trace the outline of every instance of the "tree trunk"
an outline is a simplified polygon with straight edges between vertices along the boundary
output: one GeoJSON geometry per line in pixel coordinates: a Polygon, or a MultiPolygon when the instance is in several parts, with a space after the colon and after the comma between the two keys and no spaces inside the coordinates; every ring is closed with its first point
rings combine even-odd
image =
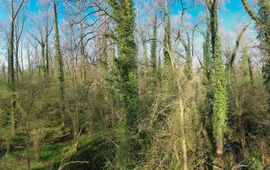
{"type": "Polygon", "coordinates": [[[147,47],[145,39],[145,36],[143,39],[143,49],[144,59],[144,63],[145,69],[148,65],[148,60],[147,51],[147,47]]]}
{"type": "Polygon", "coordinates": [[[54,14],[54,24],[55,38],[54,36],[55,44],[55,57],[57,61],[58,66],[57,69],[57,78],[59,83],[60,97],[59,95],[60,99],[59,97],[60,103],[60,109],[62,120],[62,124],[65,128],[65,121],[64,104],[64,78],[63,65],[63,61],[60,46],[59,30],[58,27],[58,19],[57,6],[55,0],[53,4],[54,14]]]}
{"type": "Polygon", "coordinates": [[[191,48],[190,39],[188,35],[187,37],[187,41],[188,41],[185,45],[186,61],[184,68],[185,75],[188,80],[192,79],[192,63],[191,48]]]}
{"type": "Polygon", "coordinates": [[[5,81],[6,79],[6,67],[4,63],[2,63],[1,67],[4,79],[5,81]]]}
{"type": "Polygon", "coordinates": [[[50,35],[48,25],[48,21],[46,21],[45,30],[45,36],[46,34],[45,41],[45,61],[46,65],[45,67],[47,78],[48,78],[50,73],[49,68],[50,70],[49,65],[50,65],[49,58],[49,33],[50,35]]]}
{"type": "Polygon", "coordinates": [[[170,54],[169,54],[171,49],[171,45],[170,32],[171,27],[169,10],[169,4],[168,0],[166,0],[165,3],[165,14],[166,20],[165,27],[164,46],[163,44],[164,48],[164,64],[166,65],[170,65],[171,61],[170,54]]]}
{"type": "Polygon", "coordinates": [[[157,48],[157,14],[155,14],[155,16],[153,26],[153,32],[151,46],[150,62],[151,70],[151,75],[150,86],[152,94],[153,96],[156,91],[158,78],[157,61],[157,54],[156,56],[157,48]]]}
{"type": "MultiPolygon", "coordinates": [[[[41,59],[41,63],[40,64],[42,73],[45,78],[47,72],[46,71],[45,55],[45,43],[43,42],[41,42],[40,46],[41,44],[41,56],[42,54],[41,59]]],[[[41,41],[43,41],[42,39],[41,41]]]]}
{"type": "Polygon", "coordinates": [[[81,64],[83,68],[83,72],[82,77],[85,83],[87,79],[87,74],[88,62],[87,57],[85,53],[84,37],[84,32],[83,23],[81,23],[80,26],[80,56],[82,60],[81,59],[82,63],[81,64]]]}
{"type": "Polygon", "coordinates": [[[21,48],[21,53],[20,57],[21,63],[21,68],[20,73],[22,76],[24,68],[23,54],[23,48],[21,48]]]}
{"type": "Polygon", "coordinates": [[[221,52],[220,39],[218,33],[218,0],[214,0],[213,2],[209,2],[211,3],[210,8],[210,26],[212,49],[212,55],[214,63],[213,80],[213,95],[214,99],[213,104],[213,132],[215,140],[216,146],[216,153],[218,157],[222,157],[223,153],[223,145],[224,131],[226,128],[226,124],[227,114],[226,116],[227,108],[227,95],[226,82],[223,63],[222,62],[222,56],[221,52]]]}
{"type": "Polygon", "coordinates": [[[131,0],[120,1],[110,0],[109,3],[112,9],[114,17],[117,19],[116,22],[117,43],[119,54],[118,58],[115,58],[115,67],[119,75],[119,81],[117,81],[117,88],[120,90],[121,94],[120,104],[123,111],[122,119],[119,123],[119,146],[117,150],[116,157],[116,166],[120,169],[133,169],[136,165],[136,160],[139,159],[139,152],[137,147],[139,144],[136,134],[138,133],[138,128],[137,126],[139,117],[138,114],[139,101],[138,86],[138,82],[137,61],[136,57],[137,49],[135,41],[133,32],[135,24],[135,18],[133,8],[133,1],[131,0]]]}
{"type": "Polygon", "coordinates": [[[253,73],[251,59],[248,55],[247,58],[248,64],[249,74],[249,78],[252,86],[254,83],[253,73]]]}
{"type": "Polygon", "coordinates": [[[15,86],[15,82],[14,65],[14,7],[13,0],[10,1],[11,7],[10,25],[9,46],[8,51],[8,78],[9,86],[11,90],[12,94],[11,109],[11,136],[14,137],[15,135],[15,111],[16,103],[15,86]]]}
{"type": "Polygon", "coordinates": [[[16,81],[18,84],[19,80],[19,72],[20,68],[19,61],[19,43],[20,42],[16,41],[15,52],[15,59],[16,63],[15,61],[16,73],[16,81]]]}
{"type": "MultiPolygon", "coordinates": [[[[186,136],[185,131],[185,123],[184,125],[185,120],[184,105],[183,101],[180,97],[179,104],[180,112],[181,120],[180,124],[181,128],[181,135],[182,143],[183,159],[183,170],[188,170],[188,165],[187,150],[186,136]]],[[[180,86],[179,88],[181,88],[180,86]]]]}

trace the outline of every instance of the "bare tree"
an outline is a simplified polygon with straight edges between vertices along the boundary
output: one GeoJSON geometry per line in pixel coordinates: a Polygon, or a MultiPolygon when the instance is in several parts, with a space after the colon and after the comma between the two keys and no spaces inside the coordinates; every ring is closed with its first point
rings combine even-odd
{"type": "Polygon", "coordinates": [[[10,0],[10,7],[11,11],[10,16],[10,25],[9,36],[8,55],[8,79],[9,85],[13,94],[13,98],[11,103],[12,107],[11,122],[11,136],[15,137],[15,129],[16,123],[15,116],[16,98],[15,91],[16,93],[15,87],[16,87],[15,83],[14,58],[14,38],[15,26],[15,22],[24,3],[24,0],[21,0],[17,8],[15,7],[14,0],[10,0]]]}

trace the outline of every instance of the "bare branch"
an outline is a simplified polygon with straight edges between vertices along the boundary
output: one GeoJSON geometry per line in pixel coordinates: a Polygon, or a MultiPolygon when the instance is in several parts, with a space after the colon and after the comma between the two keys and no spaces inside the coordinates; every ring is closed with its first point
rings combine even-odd
{"type": "Polygon", "coordinates": [[[233,51],[230,58],[229,66],[232,67],[233,65],[233,63],[237,54],[237,51],[240,45],[240,42],[245,32],[248,28],[250,26],[251,22],[249,22],[249,23],[245,25],[241,32],[239,34],[237,38],[236,43],[234,47],[233,51]]]}
{"type": "Polygon", "coordinates": [[[250,16],[251,18],[257,22],[261,22],[259,18],[250,7],[247,2],[246,0],[241,0],[244,7],[247,12],[250,16]]]}

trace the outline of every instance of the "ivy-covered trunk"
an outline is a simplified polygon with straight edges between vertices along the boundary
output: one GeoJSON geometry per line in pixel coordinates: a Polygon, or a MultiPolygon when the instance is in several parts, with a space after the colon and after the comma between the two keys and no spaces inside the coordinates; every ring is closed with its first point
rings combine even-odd
{"type": "Polygon", "coordinates": [[[212,76],[212,80],[213,100],[214,98],[213,105],[213,113],[212,117],[213,129],[213,133],[215,141],[216,149],[216,153],[218,157],[219,157],[223,155],[223,143],[224,133],[226,129],[227,109],[227,96],[226,81],[224,68],[222,60],[222,55],[221,50],[220,39],[218,33],[218,0],[213,0],[213,1],[209,3],[210,19],[211,40],[212,46],[212,54],[214,66],[214,68],[212,76]]]}
{"type": "Polygon", "coordinates": [[[170,52],[171,48],[170,31],[171,28],[170,23],[171,25],[170,20],[169,8],[169,4],[168,0],[166,0],[165,3],[165,15],[166,19],[165,23],[164,38],[164,45],[163,43],[164,49],[164,65],[170,65],[171,63],[171,59],[170,52]]]}
{"type": "Polygon", "coordinates": [[[133,169],[136,164],[136,160],[138,157],[138,150],[139,150],[137,138],[138,128],[137,130],[138,118],[139,99],[138,92],[138,82],[137,63],[136,56],[137,52],[137,48],[134,39],[134,35],[133,33],[135,25],[135,16],[133,10],[133,0],[128,0],[122,1],[110,0],[109,4],[113,11],[113,15],[115,19],[116,23],[116,28],[115,28],[117,44],[119,54],[117,58],[115,58],[115,67],[118,73],[118,80],[116,85],[120,92],[121,97],[120,102],[122,113],[123,114],[119,125],[118,132],[119,146],[116,155],[116,166],[120,169],[133,169]]]}

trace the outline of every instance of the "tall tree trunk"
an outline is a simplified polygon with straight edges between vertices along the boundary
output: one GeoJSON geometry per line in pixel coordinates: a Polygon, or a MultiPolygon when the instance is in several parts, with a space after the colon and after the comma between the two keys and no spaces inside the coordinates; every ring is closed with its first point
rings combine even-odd
{"type": "MultiPolygon", "coordinates": [[[[105,15],[101,18],[103,19],[104,26],[103,24],[103,29],[102,29],[105,34],[105,36],[103,36],[102,41],[102,60],[104,68],[106,69],[108,65],[108,49],[107,51],[108,43],[108,37],[106,35],[108,34],[109,28],[108,17],[109,16],[105,15]]],[[[105,0],[104,3],[104,10],[106,10],[107,6],[107,0],[105,0]]]]}
{"type": "Polygon", "coordinates": [[[252,85],[254,82],[253,77],[253,73],[252,69],[251,60],[247,50],[248,50],[247,47],[244,47],[242,54],[242,61],[241,65],[243,76],[245,81],[248,85],[252,85]]]}
{"type": "Polygon", "coordinates": [[[119,133],[119,145],[116,156],[117,166],[120,169],[133,169],[136,165],[136,159],[138,159],[138,150],[137,146],[139,145],[137,137],[138,129],[137,125],[139,117],[138,112],[139,103],[138,86],[137,59],[136,60],[137,48],[135,43],[134,36],[135,18],[133,10],[133,0],[128,0],[122,1],[110,0],[109,3],[113,11],[113,15],[116,19],[116,26],[117,44],[119,53],[119,57],[115,59],[115,66],[119,74],[119,81],[117,82],[117,86],[121,93],[121,97],[120,102],[123,114],[120,122],[119,133]]]}
{"type": "Polygon", "coordinates": [[[218,157],[222,157],[223,153],[223,146],[224,130],[226,129],[227,109],[227,95],[226,82],[223,63],[222,62],[222,58],[220,40],[218,33],[218,0],[213,0],[213,2],[209,2],[210,4],[210,29],[211,35],[212,51],[212,55],[214,63],[214,69],[212,77],[213,83],[213,115],[212,119],[213,123],[213,132],[215,140],[216,146],[216,153],[218,157]]]}
{"type": "Polygon", "coordinates": [[[156,68],[157,66],[157,58],[156,54],[157,46],[157,14],[155,14],[154,21],[153,29],[153,33],[151,45],[151,56],[150,61],[151,67],[156,68]]]}
{"type": "Polygon", "coordinates": [[[164,0],[163,3],[164,3],[165,19],[164,32],[163,49],[163,53],[164,55],[162,67],[160,67],[160,84],[161,90],[166,91],[169,93],[173,91],[173,84],[171,83],[173,80],[173,75],[171,74],[173,70],[172,69],[172,65],[174,65],[174,60],[171,58],[173,57],[171,53],[171,26],[170,19],[169,6],[169,2],[168,0],[164,0]]]}
{"type": "Polygon", "coordinates": [[[41,47],[41,59],[40,64],[42,73],[45,78],[47,73],[46,70],[46,63],[45,59],[46,61],[45,56],[45,45],[46,45],[43,41],[42,39],[41,42],[42,40],[41,45],[40,43],[41,47]]]}
{"type": "Polygon", "coordinates": [[[184,68],[185,75],[188,80],[192,79],[192,63],[191,48],[191,44],[189,36],[187,34],[187,44],[186,42],[185,46],[186,60],[184,68]]]}
{"type": "MultiPolygon", "coordinates": [[[[24,70],[24,66],[23,53],[23,46],[21,49],[20,61],[21,59],[21,67],[20,74],[22,75],[24,70]]],[[[22,45],[21,44],[21,46],[22,46],[22,45]]]]}
{"type": "Polygon", "coordinates": [[[45,53],[46,67],[46,73],[49,78],[50,75],[50,68],[49,53],[49,46],[48,37],[46,38],[45,47],[45,53]]]}
{"type": "MultiPolygon", "coordinates": [[[[181,130],[181,136],[182,144],[183,160],[183,170],[188,170],[188,162],[187,149],[187,145],[185,129],[185,117],[184,104],[182,99],[180,96],[179,104],[181,120],[180,122],[181,130]]],[[[180,84],[179,82],[179,89],[181,89],[180,84]]]]}
{"type": "Polygon", "coordinates": [[[143,49],[144,61],[144,65],[146,69],[148,65],[148,63],[147,49],[146,39],[145,41],[146,37],[143,35],[143,49]]]}
{"type": "Polygon", "coordinates": [[[1,66],[2,71],[4,80],[6,81],[6,67],[4,63],[2,63],[1,66]]]}
{"type": "Polygon", "coordinates": [[[45,33],[46,37],[45,38],[45,61],[46,65],[45,67],[47,78],[51,75],[48,74],[50,74],[50,70],[49,72],[50,68],[49,55],[49,33],[50,35],[49,30],[48,21],[46,21],[45,29],[45,33]]]}
{"type": "Polygon", "coordinates": [[[28,43],[27,48],[27,58],[29,71],[30,77],[30,82],[32,78],[32,65],[30,57],[31,56],[30,52],[30,48],[28,43]]]}
{"type": "Polygon", "coordinates": [[[213,102],[212,104],[213,98],[213,93],[211,85],[212,79],[211,81],[212,74],[213,62],[211,58],[211,51],[210,38],[211,40],[210,26],[208,14],[208,10],[206,10],[207,28],[203,45],[203,75],[202,84],[206,87],[207,91],[206,96],[206,103],[205,114],[202,115],[202,122],[204,129],[201,134],[204,139],[203,144],[206,148],[205,150],[204,157],[205,162],[203,166],[207,169],[211,169],[212,168],[210,163],[212,162],[211,157],[211,152],[215,146],[212,130],[211,118],[213,110],[212,111],[213,102]]]}
{"type": "Polygon", "coordinates": [[[58,27],[58,20],[57,5],[55,1],[53,2],[54,16],[54,27],[55,35],[54,39],[55,47],[55,58],[57,61],[57,78],[59,83],[60,97],[60,108],[62,120],[62,124],[65,128],[65,121],[64,104],[64,76],[63,65],[63,61],[60,46],[59,30],[58,27]]]}
{"type": "Polygon", "coordinates": [[[14,137],[15,135],[15,109],[16,105],[15,86],[15,81],[14,64],[14,4],[13,0],[10,0],[11,9],[10,24],[10,32],[9,39],[8,56],[8,78],[9,86],[12,92],[11,110],[11,136],[14,137]]]}
{"type": "Polygon", "coordinates": [[[171,64],[171,60],[170,56],[171,57],[169,53],[170,53],[171,47],[170,31],[171,29],[170,17],[169,10],[169,4],[168,0],[166,0],[165,3],[165,15],[166,19],[165,28],[164,33],[165,31],[164,40],[164,63],[165,65],[169,65],[171,64]]]}
{"type": "Polygon", "coordinates": [[[82,77],[85,82],[86,82],[87,78],[87,74],[88,62],[87,57],[85,53],[84,35],[84,28],[83,23],[80,23],[80,54],[82,61],[81,59],[82,63],[83,71],[82,77]]]}
{"type": "Polygon", "coordinates": [[[248,65],[249,73],[249,77],[251,85],[255,84],[254,83],[254,80],[252,66],[251,60],[250,56],[247,56],[248,65]]]}
{"type": "Polygon", "coordinates": [[[15,51],[15,61],[16,75],[16,81],[18,84],[19,80],[19,72],[20,68],[19,59],[19,41],[16,40],[15,51]]]}
{"type": "Polygon", "coordinates": [[[207,20],[207,29],[204,43],[203,44],[203,58],[204,56],[203,63],[204,71],[203,84],[207,85],[209,87],[211,79],[211,75],[212,65],[211,57],[210,42],[210,27],[208,19],[207,20]]]}
{"type": "Polygon", "coordinates": [[[154,94],[154,90],[155,91],[158,79],[157,70],[157,53],[156,55],[157,51],[157,14],[155,14],[153,26],[153,32],[151,46],[150,62],[151,70],[151,85],[150,85],[152,89],[152,90],[154,94]]]}

